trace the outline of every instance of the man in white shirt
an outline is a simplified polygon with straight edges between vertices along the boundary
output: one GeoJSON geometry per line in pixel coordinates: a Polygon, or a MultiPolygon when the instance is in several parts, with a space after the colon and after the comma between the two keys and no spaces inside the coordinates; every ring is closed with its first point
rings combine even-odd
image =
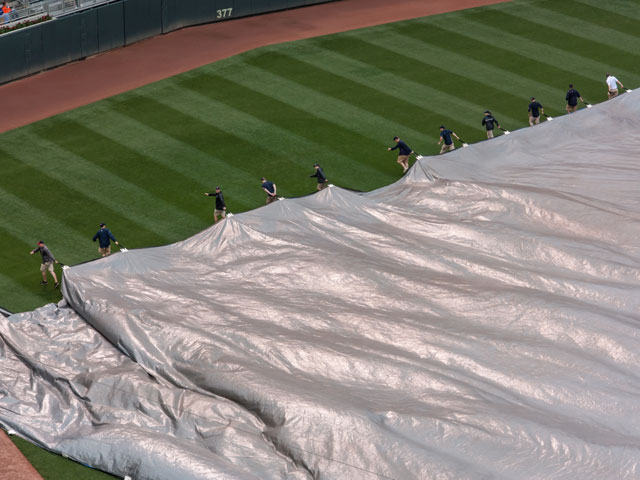
{"type": "Polygon", "coordinates": [[[608,86],[608,98],[610,99],[616,97],[618,94],[618,89],[617,85],[619,84],[621,88],[624,88],[623,84],[614,76],[609,73],[606,73],[606,82],[608,86]]]}

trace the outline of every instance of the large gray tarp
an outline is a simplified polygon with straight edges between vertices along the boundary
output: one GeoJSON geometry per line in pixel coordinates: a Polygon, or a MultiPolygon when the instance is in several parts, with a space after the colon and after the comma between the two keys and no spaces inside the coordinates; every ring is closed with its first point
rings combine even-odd
{"type": "Polygon", "coordinates": [[[589,109],[438,157],[421,159],[398,183],[364,195],[332,187],[310,197],[284,200],[231,218],[177,244],[122,253],[68,269],[64,276],[64,302],[0,321],[0,423],[41,445],[110,472],[142,479],[256,478],[261,479],[445,479],[513,478],[620,479],[640,478],[640,99],[634,92],[589,109]]]}

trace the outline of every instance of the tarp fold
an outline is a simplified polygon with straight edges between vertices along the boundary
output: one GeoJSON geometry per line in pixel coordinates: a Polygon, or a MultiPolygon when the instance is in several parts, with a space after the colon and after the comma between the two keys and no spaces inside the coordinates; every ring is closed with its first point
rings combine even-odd
{"type": "Polygon", "coordinates": [[[395,184],[364,194],[331,187],[309,197],[288,199],[230,218],[186,240],[168,246],[128,251],[66,270],[62,291],[67,302],[0,320],[0,423],[41,445],[107,471],[140,479],[258,478],[263,479],[479,478],[630,479],[640,477],[639,335],[640,319],[640,96],[633,92],[586,110],[437,157],[424,157],[395,184]]]}

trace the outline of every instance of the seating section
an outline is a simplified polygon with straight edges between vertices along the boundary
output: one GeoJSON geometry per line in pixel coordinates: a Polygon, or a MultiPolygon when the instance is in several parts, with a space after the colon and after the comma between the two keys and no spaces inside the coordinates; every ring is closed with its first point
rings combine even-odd
{"type": "Polygon", "coordinates": [[[17,0],[7,3],[12,10],[9,16],[9,22],[1,23],[0,26],[10,26],[17,23],[29,20],[29,19],[46,15],[53,17],[58,17],[72,13],[85,8],[89,8],[109,1],[111,0],[17,0]]]}

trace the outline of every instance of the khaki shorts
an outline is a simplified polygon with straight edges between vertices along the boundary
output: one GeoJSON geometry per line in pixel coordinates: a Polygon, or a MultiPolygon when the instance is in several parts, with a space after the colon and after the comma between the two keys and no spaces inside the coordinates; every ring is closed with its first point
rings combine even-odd
{"type": "Polygon", "coordinates": [[[443,144],[443,145],[440,152],[440,154],[446,153],[444,152],[449,151],[455,150],[455,147],[453,143],[452,143],[448,145],[447,144],[443,144]]]}
{"type": "Polygon", "coordinates": [[[529,115],[529,123],[530,125],[539,124],[540,122],[540,116],[535,117],[531,115],[529,115]]]}
{"type": "Polygon", "coordinates": [[[104,248],[99,247],[99,253],[102,255],[110,255],[111,251],[110,248],[110,244],[108,247],[104,248]]]}
{"type": "Polygon", "coordinates": [[[277,196],[275,196],[267,195],[266,200],[266,204],[269,204],[277,200],[277,196]]]}
{"type": "Polygon", "coordinates": [[[566,111],[569,113],[575,112],[578,108],[578,105],[573,106],[569,105],[566,106],[566,111]]]}
{"type": "Polygon", "coordinates": [[[618,93],[618,89],[608,90],[608,96],[611,98],[617,96],[619,92],[618,93]]]}
{"type": "Polygon", "coordinates": [[[409,156],[407,155],[399,155],[397,161],[398,163],[402,163],[408,160],[409,156]]]}
{"type": "Polygon", "coordinates": [[[45,272],[47,270],[50,272],[54,272],[54,269],[53,262],[45,262],[47,263],[42,263],[40,269],[41,272],[45,272]]]}
{"type": "Polygon", "coordinates": [[[221,210],[215,209],[214,211],[214,215],[217,216],[221,216],[221,218],[225,218],[226,216],[226,212],[225,210],[221,210]]]}

